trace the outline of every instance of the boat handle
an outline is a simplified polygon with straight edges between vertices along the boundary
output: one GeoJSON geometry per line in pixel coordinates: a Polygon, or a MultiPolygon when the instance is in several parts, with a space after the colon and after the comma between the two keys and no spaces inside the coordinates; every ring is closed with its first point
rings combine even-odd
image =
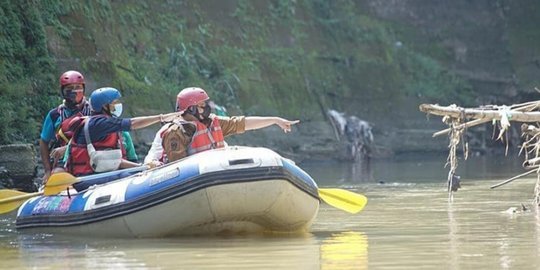
{"type": "Polygon", "coordinates": [[[95,203],[94,204],[96,205],[108,202],[111,200],[111,195],[104,195],[106,196],[102,196],[95,199],[95,203]]]}
{"type": "Polygon", "coordinates": [[[241,159],[233,160],[229,160],[229,166],[239,165],[244,164],[253,164],[254,162],[255,161],[251,158],[246,158],[248,159],[241,159]]]}

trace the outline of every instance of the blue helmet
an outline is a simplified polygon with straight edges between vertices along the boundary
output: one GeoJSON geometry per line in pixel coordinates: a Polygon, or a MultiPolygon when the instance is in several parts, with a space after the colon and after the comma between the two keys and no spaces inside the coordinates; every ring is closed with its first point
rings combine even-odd
{"type": "Polygon", "coordinates": [[[121,98],[121,94],[120,93],[117,89],[110,87],[104,87],[93,91],[90,97],[90,103],[93,110],[98,113],[102,111],[103,107],[104,106],[111,103],[115,100],[121,98]]]}

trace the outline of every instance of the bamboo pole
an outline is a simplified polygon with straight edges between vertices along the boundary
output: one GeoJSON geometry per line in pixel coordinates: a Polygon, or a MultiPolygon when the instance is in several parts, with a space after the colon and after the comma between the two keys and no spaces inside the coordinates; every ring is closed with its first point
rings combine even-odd
{"type": "Polygon", "coordinates": [[[446,106],[442,106],[435,104],[421,104],[419,107],[420,111],[430,114],[442,116],[444,122],[452,127],[434,133],[433,137],[445,134],[451,134],[451,138],[450,151],[447,163],[451,163],[452,167],[449,173],[454,173],[457,162],[455,158],[456,145],[459,143],[459,135],[467,128],[494,120],[499,121],[502,127],[498,139],[507,131],[511,121],[518,122],[524,122],[521,126],[522,136],[526,136],[526,140],[523,144],[520,151],[525,151],[525,161],[523,165],[528,171],[497,184],[490,187],[492,189],[506,184],[520,178],[536,172],[537,174],[537,182],[535,186],[535,200],[540,206],[540,128],[534,125],[524,124],[528,122],[540,122],[540,101],[534,101],[506,106],[497,106],[493,105],[483,106],[479,108],[464,108],[454,105],[446,106]],[[533,156],[529,158],[529,153],[533,156]],[[469,122],[461,123],[467,120],[469,122]]]}
{"type": "MultiPolygon", "coordinates": [[[[485,123],[491,121],[491,119],[476,119],[471,121],[470,121],[460,125],[456,127],[458,129],[467,128],[485,123]]],[[[446,135],[446,134],[450,133],[451,129],[452,128],[448,128],[434,133],[432,136],[434,137],[442,135],[446,135]]]]}
{"type": "Polygon", "coordinates": [[[524,161],[522,166],[526,168],[530,168],[531,167],[540,165],[540,157],[536,157],[524,161]]]}
{"type": "MultiPolygon", "coordinates": [[[[520,104],[515,104],[508,107],[513,108],[513,110],[524,112],[528,112],[535,109],[535,108],[540,107],[540,101],[534,101],[532,102],[528,102],[520,104]]],[[[470,128],[470,127],[478,125],[492,121],[492,119],[486,118],[487,119],[483,119],[479,118],[481,119],[476,119],[455,127],[459,129],[464,128],[470,128]]],[[[452,128],[448,128],[434,133],[432,137],[437,137],[437,136],[449,134],[452,128]]]]}
{"type": "Polygon", "coordinates": [[[515,104],[508,106],[513,109],[525,111],[532,110],[540,106],[540,101],[529,101],[531,102],[527,102],[519,104],[515,104]]]}
{"type": "Polygon", "coordinates": [[[509,179],[499,183],[491,186],[490,189],[493,189],[498,187],[509,183],[520,178],[528,175],[538,171],[538,168],[531,170],[521,174],[513,177],[509,179]]]}
{"type": "Polygon", "coordinates": [[[510,121],[529,122],[540,122],[540,112],[523,112],[515,110],[494,110],[474,109],[460,108],[453,106],[443,106],[431,104],[421,104],[419,107],[420,111],[427,113],[436,115],[441,116],[449,116],[457,118],[463,116],[466,118],[483,119],[492,119],[499,120],[502,118],[502,114],[505,113],[510,121]]]}

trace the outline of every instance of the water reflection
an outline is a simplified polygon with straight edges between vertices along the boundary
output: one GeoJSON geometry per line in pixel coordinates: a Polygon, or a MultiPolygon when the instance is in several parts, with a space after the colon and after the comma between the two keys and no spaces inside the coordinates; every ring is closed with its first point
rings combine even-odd
{"type": "MultiPolygon", "coordinates": [[[[202,237],[171,239],[132,239],[128,240],[66,239],[54,236],[38,237],[19,236],[17,240],[21,257],[25,258],[23,265],[14,266],[35,269],[75,269],[79,268],[90,269],[219,269],[292,269],[320,269],[320,251],[319,242],[313,235],[280,236],[245,236],[223,237],[202,237]]],[[[20,263],[23,261],[12,258],[20,263]]],[[[12,249],[13,254],[18,253],[12,249]]]]}
{"type": "Polygon", "coordinates": [[[535,238],[536,254],[540,254],[540,206],[536,209],[535,214],[535,222],[536,220],[535,227],[535,238]]]}
{"type": "Polygon", "coordinates": [[[450,256],[449,269],[460,269],[459,264],[460,254],[459,241],[458,237],[459,237],[458,225],[454,217],[454,211],[455,211],[453,203],[448,203],[448,210],[449,239],[449,248],[450,256]]]}
{"type": "Polygon", "coordinates": [[[334,232],[327,236],[309,234],[301,236],[245,236],[223,237],[202,237],[171,239],[135,239],[125,240],[74,238],[67,238],[49,235],[18,235],[11,246],[0,247],[1,256],[4,262],[2,266],[17,269],[27,268],[36,269],[195,269],[324,269],[368,269],[368,240],[364,233],[348,231],[346,232],[334,232]]]}
{"type": "Polygon", "coordinates": [[[327,270],[340,269],[368,269],[368,242],[367,237],[362,233],[349,231],[349,232],[333,233],[330,238],[323,239],[320,247],[321,253],[321,269],[327,270]]]}

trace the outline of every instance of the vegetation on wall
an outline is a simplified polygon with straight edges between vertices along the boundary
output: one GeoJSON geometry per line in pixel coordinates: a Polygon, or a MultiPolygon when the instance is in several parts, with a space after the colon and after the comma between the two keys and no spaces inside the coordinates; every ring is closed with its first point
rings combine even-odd
{"type": "Polygon", "coordinates": [[[401,38],[392,25],[374,18],[354,1],[350,0],[194,1],[79,1],[35,0],[19,1],[9,0],[0,11],[0,103],[5,113],[0,119],[0,144],[15,142],[30,142],[38,138],[40,125],[46,112],[60,102],[56,77],[68,67],[58,59],[75,59],[84,74],[91,74],[97,85],[110,85],[120,89],[126,99],[127,115],[140,115],[147,111],[170,111],[177,92],[186,86],[202,86],[219,103],[229,108],[230,113],[261,114],[276,114],[306,119],[322,118],[320,107],[321,102],[343,110],[357,96],[378,102],[366,104],[374,114],[388,112],[388,99],[397,101],[409,96],[426,98],[439,101],[471,98],[471,88],[466,81],[453,74],[436,60],[412,48],[398,45],[401,38]]]}
{"type": "Polygon", "coordinates": [[[2,4],[0,11],[0,105],[2,109],[2,115],[0,119],[0,143],[19,142],[31,142],[37,138],[39,124],[42,120],[45,112],[53,105],[53,94],[54,62],[47,49],[45,29],[46,25],[56,25],[55,16],[51,16],[50,8],[54,8],[54,1],[13,1],[7,1],[2,4]]]}

